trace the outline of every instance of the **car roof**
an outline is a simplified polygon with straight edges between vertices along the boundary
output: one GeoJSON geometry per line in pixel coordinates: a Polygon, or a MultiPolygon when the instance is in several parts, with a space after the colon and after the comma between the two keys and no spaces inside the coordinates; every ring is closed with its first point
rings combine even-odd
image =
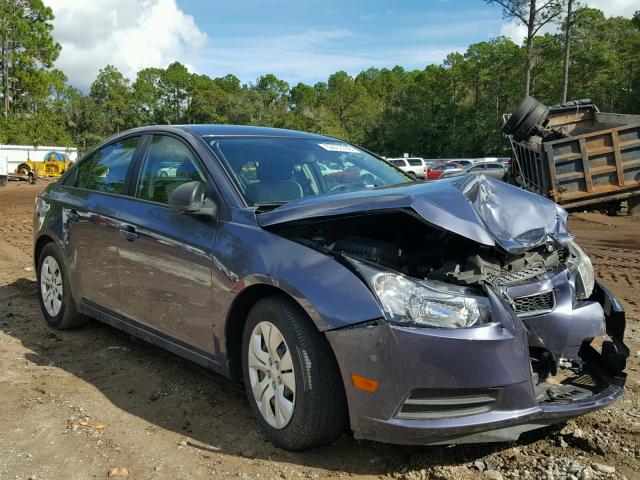
{"type": "Polygon", "coordinates": [[[159,132],[171,132],[176,133],[180,131],[203,137],[212,136],[250,136],[279,137],[300,138],[333,141],[342,141],[342,140],[327,136],[311,133],[293,130],[265,127],[242,125],[198,124],[187,124],[183,125],[152,125],[130,129],[119,133],[105,140],[102,144],[105,144],[122,137],[133,134],[141,134],[159,132]]]}
{"type": "Polygon", "coordinates": [[[270,136],[300,138],[335,140],[334,138],[316,134],[294,130],[264,127],[241,125],[200,124],[193,124],[191,125],[176,125],[175,127],[200,136],[270,136]]]}
{"type": "Polygon", "coordinates": [[[486,165],[502,165],[502,162],[492,161],[485,161],[481,162],[477,162],[473,164],[473,166],[486,165]]]}

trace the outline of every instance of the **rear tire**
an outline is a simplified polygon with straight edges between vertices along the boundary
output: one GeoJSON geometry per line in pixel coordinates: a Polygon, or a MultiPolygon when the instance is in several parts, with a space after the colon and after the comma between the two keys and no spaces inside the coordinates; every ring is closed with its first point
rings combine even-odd
{"type": "Polygon", "coordinates": [[[250,311],[244,329],[242,349],[244,383],[250,405],[266,438],[276,446],[289,450],[298,451],[329,443],[339,436],[346,428],[347,410],[343,384],[337,364],[327,341],[306,316],[298,307],[285,299],[273,295],[258,301],[250,311]],[[286,395],[292,414],[281,415],[278,422],[277,398],[278,390],[286,395]],[[274,343],[276,348],[270,348],[264,336],[277,339],[274,343]],[[288,382],[281,370],[289,375],[288,382]],[[287,383],[295,388],[286,388],[287,383]]]}
{"type": "Polygon", "coordinates": [[[88,318],[77,313],[72,296],[66,268],[61,256],[53,243],[48,243],[43,248],[39,256],[37,266],[38,300],[45,319],[50,327],[61,330],[81,327],[88,322],[88,318]]]}

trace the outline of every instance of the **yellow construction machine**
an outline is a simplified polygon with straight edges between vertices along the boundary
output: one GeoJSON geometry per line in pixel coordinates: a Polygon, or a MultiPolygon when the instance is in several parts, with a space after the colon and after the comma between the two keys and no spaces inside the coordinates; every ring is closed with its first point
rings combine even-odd
{"type": "Polygon", "coordinates": [[[21,175],[35,177],[39,176],[58,177],[62,175],[73,163],[67,155],[59,152],[52,151],[45,154],[43,161],[33,161],[29,158],[18,166],[16,170],[16,173],[21,175]]]}

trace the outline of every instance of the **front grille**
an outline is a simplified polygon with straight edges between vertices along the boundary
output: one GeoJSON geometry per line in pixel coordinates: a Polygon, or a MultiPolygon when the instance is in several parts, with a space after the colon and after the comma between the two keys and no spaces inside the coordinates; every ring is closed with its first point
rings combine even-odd
{"type": "Polygon", "coordinates": [[[490,284],[498,287],[515,285],[517,284],[536,277],[546,272],[547,268],[543,265],[537,265],[524,268],[515,272],[507,273],[498,275],[492,274],[488,275],[490,284]]]}
{"type": "Polygon", "coordinates": [[[515,312],[520,316],[523,317],[539,315],[550,312],[555,308],[555,297],[553,289],[537,294],[513,298],[512,300],[515,312]]]}
{"type": "Polygon", "coordinates": [[[405,400],[396,416],[402,419],[429,419],[433,420],[466,416],[489,412],[494,409],[497,401],[499,390],[495,389],[418,389],[412,391],[409,397],[405,400]]]}

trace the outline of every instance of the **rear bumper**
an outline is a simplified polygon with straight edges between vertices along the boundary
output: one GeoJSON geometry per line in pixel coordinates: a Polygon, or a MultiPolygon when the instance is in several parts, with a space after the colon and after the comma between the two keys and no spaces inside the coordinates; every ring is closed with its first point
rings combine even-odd
{"type": "Polygon", "coordinates": [[[613,341],[598,353],[585,342],[580,354],[591,369],[598,373],[598,385],[588,397],[577,397],[553,402],[537,400],[530,369],[529,346],[523,324],[498,297],[490,293],[496,323],[475,328],[446,330],[400,327],[381,322],[326,332],[340,366],[347,396],[352,430],[356,437],[390,443],[409,444],[468,443],[515,440],[524,432],[559,422],[605,407],[620,398],[624,391],[625,376],[622,372],[628,351],[622,342],[625,315],[619,304],[604,287],[598,284],[592,300],[601,304],[605,313],[606,331],[613,341]],[[356,389],[351,383],[351,373],[377,380],[380,386],[376,392],[369,393],[356,389]],[[418,403],[419,412],[405,410],[408,403],[418,403]]]}

